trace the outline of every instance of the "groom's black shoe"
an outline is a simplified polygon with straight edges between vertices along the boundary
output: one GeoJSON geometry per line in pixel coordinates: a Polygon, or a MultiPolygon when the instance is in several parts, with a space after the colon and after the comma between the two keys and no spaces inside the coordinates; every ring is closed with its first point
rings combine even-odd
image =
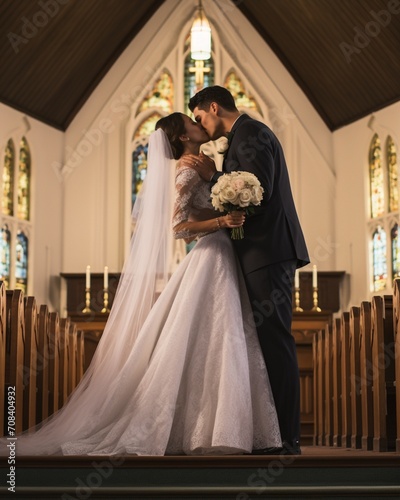
{"type": "Polygon", "coordinates": [[[296,440],[291,443],[284,441],[281,447],[274,447],[259,449],[254,449],[251,454],[254,455],[301,455],[301,451],[299,441],[296,440]]]}

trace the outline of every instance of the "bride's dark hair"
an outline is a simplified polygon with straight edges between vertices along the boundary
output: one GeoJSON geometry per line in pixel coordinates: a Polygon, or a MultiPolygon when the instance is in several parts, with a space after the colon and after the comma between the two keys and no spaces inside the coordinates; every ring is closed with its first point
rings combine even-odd
{"type": "Polygon", "coordinates": [[[176,112],[164,117],[157,121],[155,128],[156,130],[160,128],[165,132],[167,136],[170,143],[173,154],[174,159],[178,159],[182,156],[184,149],[183,143],[180,139],[180,136],[186,134],[185,124],[183,118],[183,114],[179,112],[176,112]]]}

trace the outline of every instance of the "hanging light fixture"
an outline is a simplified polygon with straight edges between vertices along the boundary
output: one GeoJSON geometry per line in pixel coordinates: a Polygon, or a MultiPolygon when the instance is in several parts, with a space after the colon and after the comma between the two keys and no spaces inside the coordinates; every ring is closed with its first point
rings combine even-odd
{"type": "Polygon", "coordinates": [[[211,29],[208,21],[204,14],[201,0],[199,0],[196,16],[191,29],[191,56],[194,61],[203,61],[211,58],[211,29]]]}

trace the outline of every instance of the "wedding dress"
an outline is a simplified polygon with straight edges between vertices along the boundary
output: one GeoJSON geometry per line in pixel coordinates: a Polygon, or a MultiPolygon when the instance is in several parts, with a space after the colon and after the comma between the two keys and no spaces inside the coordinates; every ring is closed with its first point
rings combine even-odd
{"type": "MultiPolygon", "coordinates": [[[[259,345],[249,302],[228,231],[221,230],[213,233],[199,235],[196,245],[178,266],[131,341],[121,345],[118,330],[107,330],[106,348],[100,343],[95,355],[95,367],[85,377],[83,388],[68,401],[65,408],[38,431],[21,437],[17,442],[17,454],[111,455],[116,454],[154,455],[181,454],[189,455],[246,453],[254,449],[281,445],[278,421],[266,369],[259,345]],[[120,350],[119,367],[114,363],[104,370],[117,346],[120,350]],[[91,398],[90,386],[95,383],[102,386],[103,393],[91,398]]],[[[209,184],[202,181],[194,170],[183,167],[176,171],[176,199],[172,223],[176,228],[186,219],[203,220],[215,215],[210,200],[209,184]]],[[[183,229],[176,237],[189,237],[183,229]]]]}

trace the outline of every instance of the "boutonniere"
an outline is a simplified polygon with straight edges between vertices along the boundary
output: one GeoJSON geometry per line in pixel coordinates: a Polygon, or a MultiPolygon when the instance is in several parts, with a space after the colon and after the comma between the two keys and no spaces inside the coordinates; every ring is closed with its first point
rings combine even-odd
{"type": "Polygon", "coordinates": [[[226,137],[221,137],[218,141],[217,149],[218,153],[223,154],[225,154],[229,148],[232,139],[234,134],[234,132],[229,132],[226,137]]]}
{"type": "Polygon", "coordinates": [[[229,140],[225,137],[220,137],[222,138],[218,139],[217,146],[217,152],[220,154],[225,154],[229,147],[229,140]]]}

